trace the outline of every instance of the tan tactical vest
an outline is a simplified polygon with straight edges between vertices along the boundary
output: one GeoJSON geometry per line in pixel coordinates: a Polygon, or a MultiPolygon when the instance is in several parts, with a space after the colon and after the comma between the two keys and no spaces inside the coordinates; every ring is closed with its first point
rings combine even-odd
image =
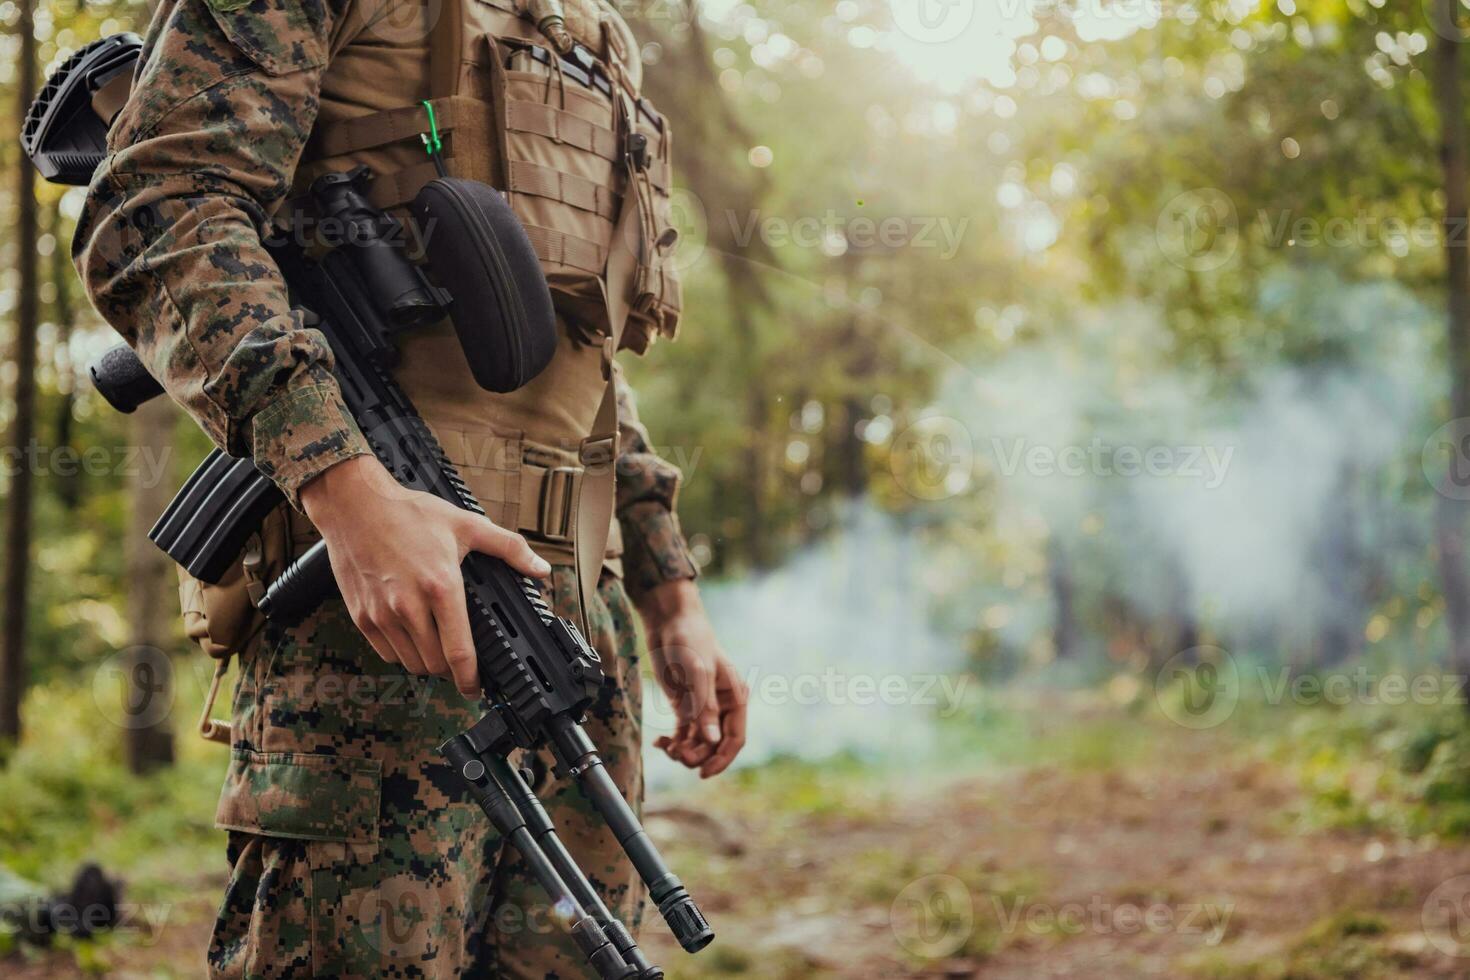
{"type": "MultiPolygon", "coordinates": [[[[612,352],[620,348],[643,353],[658,335],[674,336],[682,306],[670,212],[671,134],[666,120],[639,93],[643,66],[632,33],[606,0],[567,2],[567,24],[598,63],[590,86],[573,77],[523,9],[529,0],[360,0],[335,37],[321,97],[321,110],[292,189],[299,204],[314,178],[365,164],[375,173],[370,195],[375,203],[397,214],[437,172],[423,141],[431,129],[429,102],[450,174],[501,188],[524,223],[548,276],[559,315],[560,346],[550,366],[524,389],[508,394],[492,394],[476,386],[449,324],[400,337],[402,360],[396,375],[493,521],[522,532],[548,561],[576,564],[585,605],[602,567],[619,573],[620,538],[613,515],[613,465],[616,455],[617,409],[608,378],[612,352]],[[634,133],[647,138],[644,152],[629,160],[634,133]]],[[[247,555],[245,579],[269,578],[282,550],[299,551],[315,534],[297,514],[282,514],[247,555]]],[[[192,634],[218,655],[234,644],[219,628],[226,584],[216,588],[185,581],[183,594],[192,634]]],[[[288,206],[277,217],[283,223],[300,208],[288,206]]]]}
{"type": "MultiPolygon", "coordinates": [[[[321,113],[297,175],[298,193],[323,173],[365,164],[374,170],[373,203],[391,210],[404,206],[437,172],[423,145],[431,120],[420,100],[429,99],[450,173],[504,189],[543,262],[561,316],[562,344],[550,367],[523,390],[502,396],[476,387],[448,327],[405,338],[399,378],[495,521],[524,531],[550,559],[569,558],[573,533],[602,535],[604,528],[573,528],[588,436],[607,438],[616,430],[615,417],[604,412],[608,340],[620,328],[619,345],[642,352],[657,334],[676,331],[681,295],[673,270],[669,206],[671,133],[665,120],[639,96],[642,63],[627,25],[609,4],[567,4],[584,15],[568,20],[598,63],[596,75],[610,91],[570,78],[546,37],[512,0],[430,0],[427,6],[405,7],[361,0],[359,21],[344,32],[324,79],[321,113]],[[640,168],[625,159],[632,131],[648,139],[640,168]]],[[[612,494],[609,468],[595,493],[612,494]]],[[[610,499],[602,510],[611,523],[610,499]]]]}

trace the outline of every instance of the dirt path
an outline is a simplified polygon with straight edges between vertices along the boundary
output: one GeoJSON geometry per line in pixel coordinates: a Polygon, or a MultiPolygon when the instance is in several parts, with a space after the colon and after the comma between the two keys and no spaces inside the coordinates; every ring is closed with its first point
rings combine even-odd
{"type": "MultiPolygon", "coordinates": [[[[742,785],[655,809],[649,823],[718,926],[720,942],[696,958],[675,950],[658,923],[644,930],[646,941],[673,980],[736,976],[773,980],[806,978],[977,977],[1013,980],[1058,976],[1081,978],[1200,977],[1210,980],[1309,980],[1345,977],[1470,978],[1470,899],[1456,889],[1456,875],[1470,875],[1470,848],[1343,833],[1296,833],[1292,816],[1302,802],[1297,787],[1277,769],[1190,734],[1172,739],[1151,761],[1116,771],[1034,768],[960,778],[946,789],[903,792],[876,780],[843,775],[750,776],[742,785]],[[1463,949],[1423,925],[1426,906],[1433,922],[1459,912],[1463,949]]],[[[201,880],[198,899],[179,905],[157,944],[111,948],[112,977],[194,976],[210,923],[213,882],[201,880]]],[[[38,962],[0,965],[0,974],[21,980],[79,975],[55,955],[38,962]]]]}
{"type": "Polygon", "coordinates": [[[1297,788],[1267,764],[1228,760],[1208,738],[1187,736],[1168,748],[1157,763],[1122,773],[1036,769],[966,780],[902,805],[882,804],[761,825],[734,811],[725,816],[755,836],[744,871],[732,863],[708,898],[722,938],[703,965],[671,949],[656,929],[646,930],[674,980],[744,972],[760,978],[948,976],[1024,980],[1052,976],[1117,980],[1133,977],[1279,978],[1404,977],[1470,978],[1470,903],[1454,881],[1431,902],[1432,925],[1458,906],[1464,946],[1457,951],[1443,931],[1423,927],[1425,903],[1446,880],[1470,873],[1470,849],[1347,834],[1292,834],[1289,814],[1301,803],[1297,788]]]}

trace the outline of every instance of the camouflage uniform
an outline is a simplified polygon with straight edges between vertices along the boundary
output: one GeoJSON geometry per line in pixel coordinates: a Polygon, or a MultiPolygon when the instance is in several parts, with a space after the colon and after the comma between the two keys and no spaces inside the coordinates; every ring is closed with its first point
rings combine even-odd
{"type": "MultiPolygon", "coordinates": [[[[463,799],[435,747],[480,714],[446,682],[411,677],[378,659],[336,601],[290,632],[268,627],[239,650],[242,676],[235,699],[232,762],[217,817],[229,834],[230,883],[208,955],[212,977],[451,977],[470,972],[521,978],[583,975],[582,959],[543,914],[545,899],[501,850],[481,813],[463,799]]],[[[217,444],[236,455],[251,455],[296,506],[302,486],[331,466],[370,450],[342,402],[325,342],[289,305],[285,283],[260,242],[273,214],[287,199],[319,111],[322,86],[349,37],[381,46],[390,32],[363,35],[365,0],[165,0],[154,13],[133,95],[110,131],[111,154],[94,181],[74,244],[78,268],[98,309],[217,444]]],[[[679,472],[652,453],[625,387],[617,510],[624,536],[624,562],[604,572],[590,616],[592,640],[608,666],[609,680],[588,729],[628,799],[641,800],[640,689],[632,607],[618,570],[635,596],[662,582],[697,574],[674,515],[679,472]]],[[[543,758],[526,761],[570,847],[619,916],[636,928],[642,888],[617,847],[569,786],[552,781],[543,758]]],[[[574,617],[579,603],[571,569],[557,563],[551,586],[558,614],[574,617]]],[[[302,515],[292,510],[278,516],[297,552],[315,535],[302,515]]]]}

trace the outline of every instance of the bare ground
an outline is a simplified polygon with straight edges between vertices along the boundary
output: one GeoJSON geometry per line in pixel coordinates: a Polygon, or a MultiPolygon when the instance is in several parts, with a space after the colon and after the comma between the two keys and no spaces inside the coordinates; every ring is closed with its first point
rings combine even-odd
{"type": "MultiPolygon", "coordinates": [[[[646,944],[673,980],[740,975],[772,980],[803,978],[979,977],[1005,980],[1059,976],[1082,978],[1195,977],[1217,980],[1310,980],[1341,977],[1470,978],[1470,901],[1441,883],[1470,873],[1470,845],[1297,830],[1302,797],[1293,780],[1270,763],[1223,748],[1213,736],[1162,732],[1158,750],[1122,769],[1033,766],[958,779],[940,789],[896,787],[871,778],[789,779],[773,790],[761,778],[655,807],[649,821],[720,932],[716,946],[693,958],[675,949],[658,922],[644,929],[646,944]],[[1462,925],[1457,948],[1436,925],[1462,925]]],[[[220,881],[213,870],[179,868],[180,890],[194,897],[176,904],[155,942],[109,945],[102,973],[114,978],[196,976],[220,881]]],[[[51,954],[29,962],[0,962],[0,974],[18,980],[83,975],[73,955],[51,954]]]]}

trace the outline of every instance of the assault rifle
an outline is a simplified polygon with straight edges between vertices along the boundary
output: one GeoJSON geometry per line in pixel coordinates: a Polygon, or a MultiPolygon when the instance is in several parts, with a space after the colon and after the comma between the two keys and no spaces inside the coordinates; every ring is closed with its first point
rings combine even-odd
{"type": "MultiPolygon", "coordinates": [[[[561,840],[543,805],[507,757],[516,750],[552,750],[559,775],[570,776],[618,839],[683,949],[697,953],[714,939],[709,924],[678,878],[672,873],[611,778],[581,723],[603,681],[600,657],[571,622],[553,614],[536,583],[490,555],[470,554],[462,568],[478,668],[490,710],[471,728],[439,748],[500,834],[521,854],[600,979],[653,980],[663,977],[609,910],[561,840]]],[[[414,207],[446,209],[471,228],[492,274],[485,283],[461,283],[468,302],[457,304],[402,256],[384,244],[393,219],[369,206],[361,188],[370,175],[362,171],[325,176],[312,187],[318,214],[338,213],[357,234],[320,258],[293,240],[267,243],[290,289],[292,300],[328,339],[345,402],[379,460],[405,487],[433,494],[476,515],[484,513],[391,373],[395,332],[440,319],[451,304],[478,311],[493,295],[503,331],[518,337],[507,351],[531,365],[486,363],[484,327],[466,352],[482,385],[512,383],[535,370],[555,329],[549,293],[525,233],[497,191],[468,181],[441,179],[431,183],[414,207]]],[[[149,536],[203,581],[216,580],[237,560],[246,539],[281,496],[252,463],[215,452],[198,468],[149,536]]],[[[93,113],[79,111],[91,100],[97,58],[115,69],[119,43],[137,50],[137,38],[108,38],[77,53],[50,79],[28,118],[23,146],[46,174],[48,147],[64,148],[68,174],[90,173],[103,158],[93,113]],[[91,170],[78,162],[78,153],[90,154],[91,170]]],[[[290,624],[308,614],[336,589],[324,543],[318,543],[270,584],[258,605],[273,621],[290,624]]],[[[130,349],[109,350],[90,370],[97,388],[114,407],[126,412],[163,392],[130,349]]],[[[454,318],[463,342],[470,338],[465,316],[454,318]]],[[[597,465],[613,465],[610,445],[597,465]]],[[[442,248],[462,250],[466,243],[443,242],[442,248]]]]}

